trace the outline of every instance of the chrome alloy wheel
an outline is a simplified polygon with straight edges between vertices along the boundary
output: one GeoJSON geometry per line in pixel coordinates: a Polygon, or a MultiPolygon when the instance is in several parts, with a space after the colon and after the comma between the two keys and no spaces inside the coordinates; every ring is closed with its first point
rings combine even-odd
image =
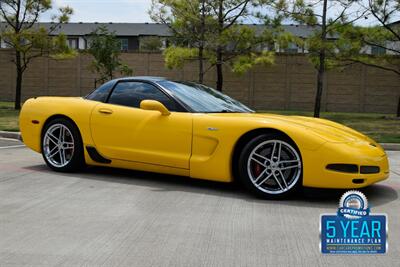
{"type": "Polygon", "coordinates": [[[288,191],[296,184],[300,177],[302,165],[300,157],[297,151],[288,143],[280,140],[268,140],[257,145],[250,154],[247,164],[247,171],[251,181],[256,188],[268,194],[280,194],[288,191]]]}
{"type": "Polygon", "coordinates": [[[43,139],[43,149],[44,155],[49,163],[55,167],[61,168],[67,165],[71,160],[73,156],[74,152],[74,144],[75,144],[73,136],[70,130],[65,125],[61,124],[55,124],[48,128],[43,139]]]}

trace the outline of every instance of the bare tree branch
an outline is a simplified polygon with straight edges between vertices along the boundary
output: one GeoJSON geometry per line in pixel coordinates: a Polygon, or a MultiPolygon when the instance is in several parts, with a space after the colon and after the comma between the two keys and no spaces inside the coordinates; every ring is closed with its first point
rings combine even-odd
{"type": "MultiPolygon", "coordinates": [[[[400,35],[396,32],[394,31],[392,27],[389,26],[387,22],[387,18],[382,18],[376,13],[375,9],[371,0],[369,0],[369,7],[372,15],[381,23],[384,28],[390,32],[399,40],[400,40],[400,35]]],[[[384,17],[386,17],[386,13],[383,13],[384,17]]],[[[387,3],[385,0],[385,4],[387,3]]]]}
{"type": "MultiPolygon", "coordinates": [[[[223,28],[224,30],[229,28],[234,24],[236,23],[239,18],[243,16],[243,15],[246,10],[247,6],[249,2],[249,0],[245,1],[243,2],[245,2],[242,8],[239,13],[235,16],[233,16],[228,24],[223,28]]],[[[224,15],[223,20],[225,17],[224,15]]]]}
{"type": "Polygon", "coordinates": [[[387,67],[380,65],[372,63],[370,63],[355,59],[347,59],[356,63],[359,63],[363,65],[372,67],[392,72],[398,75],[400,75],[400,71],[396,69],[387,67]]]}
{"type": "Polygon", "coordinates": [[[250,0],[245,0],[241,2],[237,5],[226,11],[224,16],[223,17],[224,19],[232,12],[238,9],[243,5],[247,5],[249,1],[250,0]]]}

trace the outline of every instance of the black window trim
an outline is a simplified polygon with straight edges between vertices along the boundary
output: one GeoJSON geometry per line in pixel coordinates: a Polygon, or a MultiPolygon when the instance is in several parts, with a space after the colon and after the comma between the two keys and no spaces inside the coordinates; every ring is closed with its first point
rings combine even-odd
{"type": "MultiPolygon", "coordinates": [[[[172,95],[166,90],[156,83],[151,81],[140,79],[123,79],[116,81],[112,87],[104,103],[111,104],[113,103],[109,103],[109,100],[114,90],[119,83],[130,82],[139,82],[148,84],[153,86],[163,93],[166,97],[173,101],[177,106],[178,111],[170,111],[173,112],[193,112],[189,110],[188,109],[188,108],[179,101],[172,95]]],[[[134,108],[136,107],[132,107],[130,108],[134,108]]],[[[130,106],[125,106],[128,107],[130,106]]]]}
{"type": "Polygon", "coordinates": [[[195,113],[195,112],[192,108],[182,101],[172,92],[169,89],[165,88],[161,85],[157,83],[155,83],[157,87],[171,98],[175,100],[175,102],[179,104],[186,112],[195,113]]]}
{"type": "MultiPolygon", "coordinates": [[[[83,98],[86,100],[96,101],[98,102],[105,103],[104,101],[100,101],[96,100],[88,99],[88,97],[98,90],[101,86],[102,87],[105,83],[112,82],[112,85],[110,91],[113,90],[114,87],[117,82],[115,81],[108,81],[104,83],[99,86],[93,90],[85,96],[83,98]]],[[[108,99],[109,95],[108,93],[106,100],[108,99]]]]}

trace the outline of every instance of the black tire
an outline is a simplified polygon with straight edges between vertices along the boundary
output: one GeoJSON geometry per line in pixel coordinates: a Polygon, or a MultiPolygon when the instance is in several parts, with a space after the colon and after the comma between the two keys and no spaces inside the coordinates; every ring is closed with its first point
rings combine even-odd
{"type": "Polygon", "coordinates": [[[238,180],[251,192],[257,196],[264,199],[284,199],[295,193],[302,185],[302,171],[303,169],[301,156],[299,150],[294,142],[284,135],[277,133],[265,133],[257,136],[251,139],[242,149],[237,163],[238,169],[238,180]],[[272,156],[269,158],[268,150],[272,156]],[[251,155],[252,160],[248,161],[251,155]],[[274,149],[278,147],[280,151],[274,149]],[[261,155],[263,151],[266,155],[261,155]],[[292,155],[293,160],[289,159],[292,155]],[[287,179],[281,179],[287,176],[287,179]],[[271,153],[275,153],[275,157],[271,153]],[[264,156],[259,158],[259,155],[264,156]],[[290,160],[294,162],[289,163],[290,160]],[[285,183],[287,186],[285,190],[285,183]]]}
{"type": "MultiPolygon", "coordinates": [[[[81,170],[85,165],[83,146],[82,139],[79,130],[76,125],[67,119],[61,118],[57,118],[47,123],[44,127],[41,138],[41,149],[43,158],[46,162],[47,166],[56,171],[63,172],[73,172],[81,170]],[[63,148],[63,142],[59,142],[57,146],[55,143],[53,137],[46,137],[46,134],[51,131],[57,134],[60,130],[57,131],[57,127],[63,128],[65,135],[62,139],[67,142],[63,148]],[[62,153],[57,153],[57,149],[59,152],[61,146],[65,152],[64,156],[59,155],[62,153]],[[72,145],[69,144],[73,142],[73,149],[69,148],[70,149],[65,148],[72,145]],[[52,158],[48,157],[55,153],[57,154],[52,158]],[[50,155],[49,152],[53,152],[50,155]],[[61,160],[64,159],[65,161],[61,160]]],[[[54,134],[51,136],[55,136],[54,134]]]]}

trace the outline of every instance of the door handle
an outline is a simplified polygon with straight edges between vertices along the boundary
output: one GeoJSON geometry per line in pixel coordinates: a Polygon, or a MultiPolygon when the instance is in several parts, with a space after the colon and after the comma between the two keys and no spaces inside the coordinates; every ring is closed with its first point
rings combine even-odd
{"type": "Polygon", "coordinates": [[[102,108],[98,110],[98,112],[104,114],[109,115],[113,113],[113,111],[109,109],[102,108]]]}

